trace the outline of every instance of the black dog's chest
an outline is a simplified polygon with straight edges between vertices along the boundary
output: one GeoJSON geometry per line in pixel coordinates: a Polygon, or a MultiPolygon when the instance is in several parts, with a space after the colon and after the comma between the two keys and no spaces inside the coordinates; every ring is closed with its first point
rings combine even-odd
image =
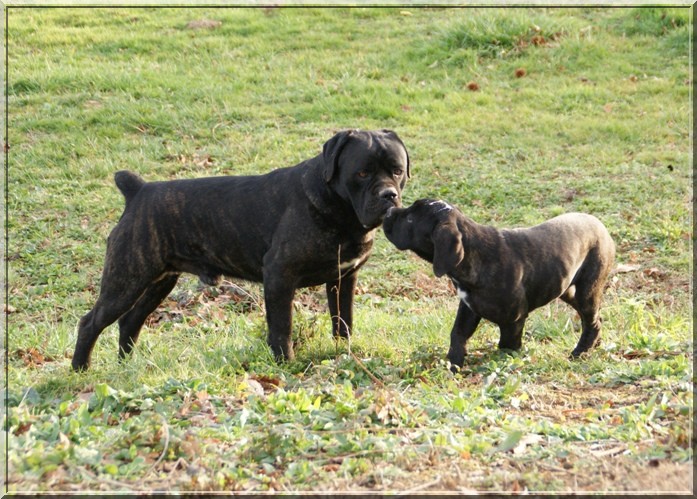
{"type": "Polygon", "coordinates": [[[301,273],[302,277],[300,281],[301,287],[318,285],[337,280],[361,267],[368,259],[372,246],[372,239],[357,241],[353,240],[325,247],[314,252],[314,259],[308,260],[301,273]]]}

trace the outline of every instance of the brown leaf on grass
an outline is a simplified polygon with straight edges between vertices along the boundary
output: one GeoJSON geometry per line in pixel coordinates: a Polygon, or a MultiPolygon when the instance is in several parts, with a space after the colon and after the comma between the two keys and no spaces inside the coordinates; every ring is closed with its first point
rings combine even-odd
{"type": "Polygon", "coordinates": [[[214,158],[208,154],[204,154],[200,155],[194,153],[193,160],[196,166],[201,167],[206,167],[211,166],[214,162],[214,158]]]}
{"type": "Polygon", "coordinates": [[[154,327],[167,322],[173,322],[178,320],[182,318],[183,314],[181,310],[176,309],[170,310],[158,309],[149,316],[146,320],[145,325],[148,327],[154,327]]]}
{"type": "Polygon", "coordinates": [[[193,432],[189,430],[184,434],[184,438],[180,441],[179,446],[182,453],[190,460],[195,460],[196,458],[201,456],[201,449],[200,440],[193,432]]]}
{"type": "Polygon", "coordinates": [[[515,71],[515,77],[517,78],[521,78],[525,76],[526,76],[527,72],[525,68],[517,68],[515,71]]]}
{"type": "Polygon", "coordinates": [[[572,188],[573,189],[568,189],[564,191],[562,195],[565,202],[572,202],[579,193],[577,190],[572,188]]]}
{"type": "Polygon", "coordinates": [[[480,88],[479,84],[473,81],[471,83],[470,81],[467,85],[468,90],[472,91],[476,91],[480,90],[480,88]]]}
{"type": "Polygon", "coordinates": [[[268,376],[262,375],[251,375],[250,379],[258,382],[261,386],[264,392],[268,392],[275,391],[282,386],[282,380],[268,376]]]}
{"type": "Polygon", "coordinates": [[[654,268],[644,269],[643,274],[647,277],[656,280],[662,280],[666,277],[666,273],[662,271],[657,268],[653,267],[654,268]]]}
{"type": "Polygon", "coordinates": [[[615,273],[627,273],[636,271],[640,269],[640,266],[638,265],[622,264],[618,264],[615,270],[615,273]]]}
{"type": "Polygon", "coordinates": [[[24,433],[30,429],[32,425],[32,423],[22,423],[15,429],[13,433],[14,435],[18,436],[24,433]]]}
{"type": "Polygon", "coordinates": [[[682,352],[676,351],[660,350],[656,351],[640,350],[628,350],[622,353],[621,352],[622,357],[628,360],[631,360],[639,358],[646,358],[655,359],[665,357],[672,357],[682,355],[682,352]]]}
{"type": "Polygon", "coordinates": [[[48,362],[52,362],[55,361],[55,358],[43,354],[33,347],[26,349],[20,349],[15,351],[15,355],[19,357],[24,362],[26,367],[38,367],[43,365],[48,362]]]}
{"type": "Polygon", "coordinates": [[[199,20],[191,21],[185,26],[189,29],[214,29],[218,28],[222,25],[221,21],[205,19],[199,20]]]}

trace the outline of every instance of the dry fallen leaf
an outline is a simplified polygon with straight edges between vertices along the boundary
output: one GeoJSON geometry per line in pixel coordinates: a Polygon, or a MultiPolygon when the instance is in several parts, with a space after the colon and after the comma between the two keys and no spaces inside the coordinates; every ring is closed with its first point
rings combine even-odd
{"type": "Polygon", "coordinates": [[[616,273],[625,273],[632,272],[636,271],[640,269],[640,266],[636,265],[624,264],[618,264],[618,265],[615,270],[616,273]]]}

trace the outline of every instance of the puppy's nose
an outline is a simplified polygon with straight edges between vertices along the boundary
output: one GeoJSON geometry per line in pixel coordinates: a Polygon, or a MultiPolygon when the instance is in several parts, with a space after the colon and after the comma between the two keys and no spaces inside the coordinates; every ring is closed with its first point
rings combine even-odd
{"type": "Polygon", "coordinates": [[[398,197],[398,193],[396,189],[392,187],[388,187],[379,192],[378,196],[382,199],[390,202],[396,204],[398,197]]]}

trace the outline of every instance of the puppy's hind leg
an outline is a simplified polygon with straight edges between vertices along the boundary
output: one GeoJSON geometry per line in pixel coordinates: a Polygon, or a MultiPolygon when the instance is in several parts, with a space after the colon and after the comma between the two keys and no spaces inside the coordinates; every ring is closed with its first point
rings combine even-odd
{"type": "Polygon", "coordinates": [[[154,282],[149,286],[131,309],[119,319],[119,327],[120,331],[119,340],[119,358],[123,359],[131,352],[137,340],[140,331],[146,319],[170,293],[178,281],[179,274],[169,274],[154,282]]]}
{"type": "Polygon", "coordinates": [[[571,353],[571,358],[576,358],[596,345],[600,331],[602,321],[599,315],[600,296],[601,292],[590,293],[584,292],[580,289],[577,289],[577,293],[575,298],[571,300],[562,299],[571,305],[579,313],[582,323],[582,333],[577,345],[571,353]]]}
{"type": "Polygon", "coordinates": [[[585,273],[579,278],[575,285],[575,294],[568,291],[561,296],[562,300],[568,303],[579,313],[582,323],[582,333],[577,345],[571,353],[571,358],[577,358],[583,353],[592,348],[597,344],[602,322],[599,314],[599,310],[605,283],[608,272],[601,269],[585,273]]]}

